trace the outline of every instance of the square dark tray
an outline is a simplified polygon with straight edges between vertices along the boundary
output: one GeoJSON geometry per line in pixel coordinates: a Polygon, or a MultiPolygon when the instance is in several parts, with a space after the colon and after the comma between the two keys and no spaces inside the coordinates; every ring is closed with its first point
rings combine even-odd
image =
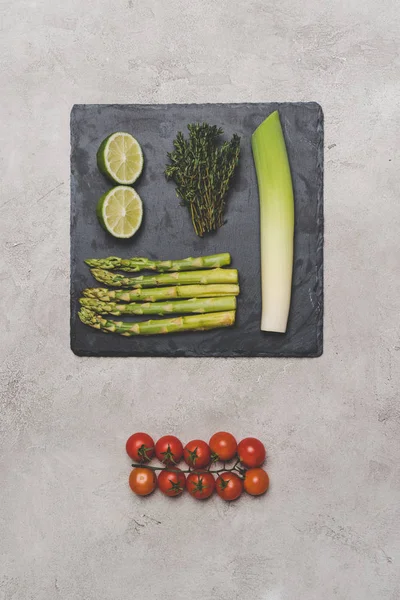
{"type": "Polygon", "coordinates": [[[71,114],[71,349],[79,356],[251,357],[316,357],[322,355],[323,333],[323,113],[318,103],[274,103],[163,105],[74,105],[71,114]],[[229,251],[232,256],[232,266],[239,270],[241,293],[238,299],[237,322],[233,328],[199,332],[128,338],[100,332],[82,324],[77,315],[81,290],[99,285],[92,277],[83,259],[115,255],[124,257],[143,256],[155,259],[174,259],[229,251]],[[275,109],[279,110],[290,161],[295,197],[295,249],[292,300],[287,334],[273,334],[260,331],[261,298],[260,281],[259,204],[257,184],[251,149],[251,133],[275,109]],[[173,182],[166,182],[163,172],[172,143],[178,131],[186,132],[187,123],[204,121],[221,126],[227,139],[235,132],[241,137],[241,155],[239,168],[228,199],[225,225],[216,233],[200,239],[194,234],[187,208],[180,206],[173,182]],[[111,133],[118,130],[130,132],[137,138],[143,149],[145,160],[144,172],[134,186],[144,202],[144,217],[141,229],[131,240],[118,240],[106,233],[98,223],[95,210],[99,197],[112,186],[97,169],[96,152],[102,140],[111,133]]]}

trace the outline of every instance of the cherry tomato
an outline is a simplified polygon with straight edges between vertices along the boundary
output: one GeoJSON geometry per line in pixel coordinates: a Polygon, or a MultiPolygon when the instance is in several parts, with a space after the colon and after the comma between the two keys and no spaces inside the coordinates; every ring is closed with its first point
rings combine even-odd
{"type": "Polygon", "coordinates": [[[211,496],[215,488],[215,480],[212,474],[208,472],[193,472],[188,475],[186,482],[186,487],[189,493],[195,498],[200,500],[205,499],[211,496]]]}
{"type": "Polygon", "coordinates": [[[223,500],[230,501],[235,500],[242,494],[243,490],[243,482],[241,478],[236,474],[231,472],[225,472],[218,476],[216,483],[216,489],[217,493],[223,500]]]}
{"type": "Polygon", "coordinates": [[[235,456],[237,449],[237,444],[236,440],[233,435],[227,432],[217,432],[210,438],[209,445],[211,449],[213,457],[213,460],[227,461],[231,460],[235,456]]]}
{"type": "Polygon", "coordinates": [[[148,434],[139,432],[141,433],[136,433],[129,437],[126,443],[126,451],[130,458],[137,462],[145,462],[149,461],[153,457],[155,452],[154,447],[154,441],[148,434]]]}
{"type": "Polygon", "coordinates": [[[141,496],[145,496],[153,492],[156,487],[157,483],[157,479],[154,471],[150,469],[146,468],[139,467],[132,470],[129,479],[129,484],[131,488],[134,493],[141,496]]]}
{"type": "Polygon", "coordinates": [[[265,448],[261,441],[256,438],[249,437],[242,440],[238,445],[238,455],[240,460],[243,465],[249,468],[252,468],[261,466],[265,460],[266,456],[265,448]]]}
{"type": "Polygon", "coordinates": [[[166,495],[170,497],[174,497],[180,495],[183,491],[185,487],[186,479],[185,475],[180,469],[176,468],[176,470],[164,470],[159,473],[158,478],[158,486],[161,491],[166,495]]]}
{"type": "Polygon", "coordinates": [[[166,465],[173,465],[177,464],[181,460],[183,453],[183,448],[182,444],[178,438],[172,435],[167,435],[160,438],[157,442],[155,448],[155,452],[158,460],[166,465]]]}
{"type": "Polygon", "coordinates": [[[210,448],[207,443],[201,440],[192,440],[185,446],[184,451],[184,460],[190,467],[197,468],[201,469],[209,465],[211,461],[211,452],[210,448]]]}
{"type": "Polygon", "coordinates": [[[264,469],[260,468],[254,468],[248,470],[245,474],[244,484],[244,488],[247,493],[251,495],[256,496],[264,494],[267,490],[269,486],[269,477],[267,473],[264,469]]]}

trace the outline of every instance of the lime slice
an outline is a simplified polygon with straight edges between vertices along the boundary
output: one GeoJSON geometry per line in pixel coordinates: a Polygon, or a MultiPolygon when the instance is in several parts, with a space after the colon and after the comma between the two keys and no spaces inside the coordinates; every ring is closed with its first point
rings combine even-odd
{"type": "Polygon", "coordinates": [[[133,188],[126,186],[117,186],[110,190],[101,197],[97,205],[96,212],[100,223],[106,231],[117,238],[130,238],[135,234],[141,225],[143,213],[143,208],[141,198],[133,188]]]}
{"type": "Polygon", "coordinates": [[[136,139],[129,133],[120,132],[116,132],[107,137],[101,144],[97,153],[97,163],[100,171],[114,182],[120,184],[128,185],[133,184],[142,172],[143,164],[143,154],[140,146],[136,139]]]}

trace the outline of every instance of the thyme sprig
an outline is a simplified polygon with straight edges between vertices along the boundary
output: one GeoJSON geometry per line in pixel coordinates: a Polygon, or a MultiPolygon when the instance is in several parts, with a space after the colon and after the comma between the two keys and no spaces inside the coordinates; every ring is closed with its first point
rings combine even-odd
{"type": "Polygon", "coordinates": [[[202,238],[205,233],[216,230],[224,224],[224,212],[229,186],[239,161],[240,147],[240,137],[234,134],[231,140],[219,144],[219,139],[223,132],[221,128],[204,123],[188,124],[189,136],[186,140],[182,132],[178,133],[173,143],[175,149],[167,155],[171,163],[166,166],[165,173],[167,179],[175,182],[177,195],[189,209],[195,233],[202,238]]]}

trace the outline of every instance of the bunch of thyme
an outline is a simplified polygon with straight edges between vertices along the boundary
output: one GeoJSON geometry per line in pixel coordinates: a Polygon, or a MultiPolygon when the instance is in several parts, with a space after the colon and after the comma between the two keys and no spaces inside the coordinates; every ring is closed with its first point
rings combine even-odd
{"type": "Polygon", "coordinates": [[[189,208],[194,229],[198,236],[203,237],[204,233],[216,230],[223,225],[227,192],[239,160],[240,148],[240,137],[234,134],[231,141],[219,144],[219,138],[223,133],[222,129],[205,123],[201,124],[188,124],[189,138],[185,139],[180,131],[173,143],[175,149],[167,155],[171,163],[166,166],[165,173],[167,180],[173,180],[176,185],[176,194],[189,208]]]}

